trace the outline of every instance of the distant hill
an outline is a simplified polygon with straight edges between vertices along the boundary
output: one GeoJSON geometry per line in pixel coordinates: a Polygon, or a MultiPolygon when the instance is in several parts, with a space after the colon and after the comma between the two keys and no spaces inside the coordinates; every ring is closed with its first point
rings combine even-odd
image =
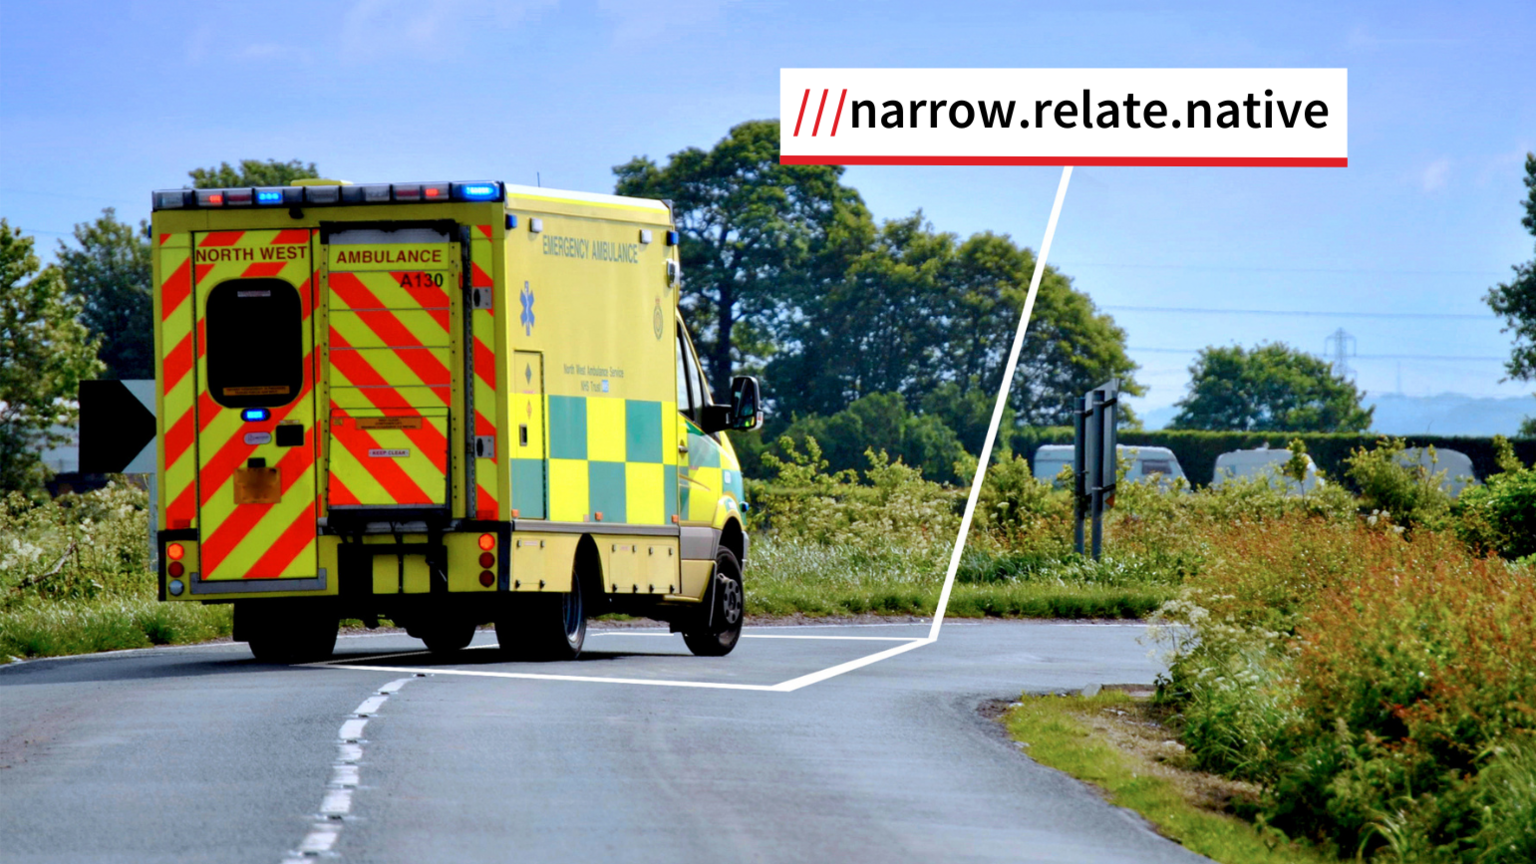
{"type": "MultiPolygon", "coordinates": [[[[1444,393],[1425,397],[1388,394],[1368,398],[1367,404],[1376,406],[1371,431],[1397,435],[1421,434],[1487,436],[1497,434],[1514,435],[1523,417],[1536,415],[1536,396],[1496,398],[1444,393]]],[[[1140,412],[1146,430],[1163,429],[1179,411],[1174,405],[1140,412]]]]}
{"type": "Polygon", "coordinates": [[[1375,405],[1372,430],[1390,434],[1423,434],[1489,436],[1496,434],[1515,435],[1524,416],[1536,416],[1536,397],[1481,398],[1452,393],[1444,393],[1433,396],[1419,397],[1385,394],[1371,400],[1375,405]]]}

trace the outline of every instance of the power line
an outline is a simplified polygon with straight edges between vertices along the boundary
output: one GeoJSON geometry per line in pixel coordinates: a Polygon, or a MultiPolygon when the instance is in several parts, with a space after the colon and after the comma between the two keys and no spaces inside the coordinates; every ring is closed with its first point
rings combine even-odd
{"type": "Polygon", "coordinates": [[[1269,316],[1366,318],[1377,319],[1417,319],[1440,320],[1450,319],[1491,321],[1497,318],[1491,314],[1442,313],[1412,313],[1282,310],[1229,309],[1198,307],[1176,307],[1107,305],[1099,308],[1109,311],[1193,314],[1242,315],[1269,316]]]}
{"type": "Polygon", "coordinates": [[[1212,265],[1074,263],[1067,262],[1056,266],[1062,269],[1100,268],[1107,269],[1151,269],[1217,272],[1311,273],[1411,275],[1508,275],[1502,270],[1442,270],[1408,269],[1338,268],[1303,268],[1255,267],[1212,265]]]}
{"type": "MultiPolygon", "coordinates": [[[[1485,362],[1502,362],[1508,358],[1499,356],[1449,355],[1380,354],[1350,354],[1351,359],[1384,360],[1464,361],[1485,362]]],[[[1187,354],[1196,354],[1207,349],[1197,348],[1129,347],[1129,351],[1148,353],[1187,354]]]]}

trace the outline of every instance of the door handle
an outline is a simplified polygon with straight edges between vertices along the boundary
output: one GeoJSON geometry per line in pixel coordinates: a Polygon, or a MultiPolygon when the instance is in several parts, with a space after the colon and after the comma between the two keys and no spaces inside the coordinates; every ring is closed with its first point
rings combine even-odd
{"type": "Polygon", "coordinates": [[[679,453],[688,453],[689,451],[688,445],[684,443],[680,443],[676,446],[679,453]]]}

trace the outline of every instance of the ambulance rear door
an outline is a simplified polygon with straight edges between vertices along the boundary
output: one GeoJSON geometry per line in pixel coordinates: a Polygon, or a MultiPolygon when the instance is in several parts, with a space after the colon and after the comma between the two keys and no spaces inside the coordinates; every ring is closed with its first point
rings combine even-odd
{"type": "Polygon", "coordinates": [[[462,267],[458,228],[452,223],[324,224],[326,331],[329,444],[328,448],[327,515],[330,523],[425,520],[439,523],[447,519],[456,497],[451,474],[451,441],[461,439],[451,411],[463,361],[452,337],[461,323],[459,280],[462,267]]]}
{"type": "Polygon", "coordinates": [[[310,590],[325,587],[317,556],[317,494],[314,380],[314,235],[310,229],[218,231],[193,234],[195,345],[197,360],[197,492],[201,572],[193,576],[193,593],[264,590],[310,590]]]}

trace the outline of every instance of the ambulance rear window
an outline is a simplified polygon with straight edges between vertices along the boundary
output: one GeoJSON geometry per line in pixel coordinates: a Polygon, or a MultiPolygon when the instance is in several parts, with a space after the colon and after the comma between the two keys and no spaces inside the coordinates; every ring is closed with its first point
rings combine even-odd
{"type": "Polygon", "coordinates": [[[288,404],[300,394],[303,383],[303,309],[298,291],[288,282],[276,279],[239,279],[223,282],[210,291],[207,302],[206,325],[208,388],[213,400],[227,407],[274,407],[288,404]]]}

